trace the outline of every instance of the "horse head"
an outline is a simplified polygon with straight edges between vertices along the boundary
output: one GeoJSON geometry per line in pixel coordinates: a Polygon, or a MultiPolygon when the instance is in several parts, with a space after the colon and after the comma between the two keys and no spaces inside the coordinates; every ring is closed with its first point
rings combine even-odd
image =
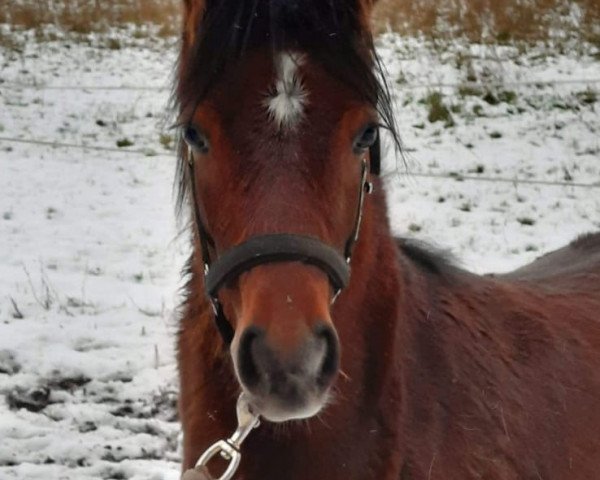
{"type": "Polygon", "coordinates": [[[365,191],[369,189],[369,174],[378,173],[378,128],[382,121],[394,130],[387,89],[374,72],[377,61],[366,25],[371,2],[274,1],[276,0],[188,2],[177,95],[184,143],[181,150],[182,181],[195,211],[199,242],[208,274],[208,290],[231,345],[230,351],[238,381],[259,413],[273,422],[313,416],[324,407],[339,367],[340,345],[330,306],[347,281],[350,269],[359,270],[351,258],[361,221],[365,191]],[[232,24],[230,18],[239,18],[241,22],[232,24]]]}

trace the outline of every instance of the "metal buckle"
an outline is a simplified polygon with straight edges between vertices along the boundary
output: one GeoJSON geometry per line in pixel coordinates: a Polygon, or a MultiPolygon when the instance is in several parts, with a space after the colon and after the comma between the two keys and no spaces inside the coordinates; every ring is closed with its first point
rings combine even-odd
{"type": "Polygon", "coordinates": [[[206,467],[210,460],[218,454],[229,463],[224,473],[216,480],[231,480],[240,465],[241,459],[240,449],[243,442],[254,428],[258,427],[260,423],[259,416],[253,413],[247,400],[243,392],[238,399],[236,407],[238,426],[232,436],[225,440],[219,440],[204,452],[196,464],[196,467],[206,467]]]}
{"type": "Polygon", "coordinates": [[[219,299],[216,297],[210,297],[210,302],[215,316],[218,316],[222,310],[221,311],[221,307],[219,299]]]}
{"type": "Polygon", "coordinates": [[[194,161],[193,150],[191,146],[189,145],[187,145],[187,160],[189,165],[192,166],[193,166],[194,161]]]}
{"type": "Polygon", "coordinates": [[[224,473],[216,480],[231,480],[238,468],[241,461],[241,453],[232,446],[225,440],[220,440],[207,449],[200,458],[196,466],[196,468],[201,466],[206,467],[209,461],[218,454],[226,460],[230,461],[224,473]]]}
{"type": "MultiPolygon", "coordinates": [[[[332,297],[331,302],[330,304],[333,305],[336,301],[342,291],[342,289],[340,288],[335,291],[332,297]]],[[[350,263],[350,259],[347,259],[347,263],[350,263]]]]}

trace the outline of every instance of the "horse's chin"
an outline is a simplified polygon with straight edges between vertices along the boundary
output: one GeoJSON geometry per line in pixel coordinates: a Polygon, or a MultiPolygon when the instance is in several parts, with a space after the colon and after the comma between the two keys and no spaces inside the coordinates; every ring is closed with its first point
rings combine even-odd
{"type": "Polygon", "coordinates": [[[288,401],[274,396],[257,397],[250,394],[249,396],[253,411],[261,416],[265,420],[275,423],[280,423],[298,420],[308,419],[317,415],[325,408],[328,402],[328,393],[318,395],[310,395],[302,399],[297,399],[293,402],[288,401]]]}

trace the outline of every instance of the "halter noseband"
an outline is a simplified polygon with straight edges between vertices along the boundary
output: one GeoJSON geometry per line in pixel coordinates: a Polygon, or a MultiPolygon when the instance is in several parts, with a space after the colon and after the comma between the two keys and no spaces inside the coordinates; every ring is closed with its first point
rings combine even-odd
{"type": "MultiPolygon", "coordinates": [[[[374,188],[367,178],[368,170],[366,159],[362,160],[362,166],[357,209],[352,231],[345,244],[344,255],[315,237],[295,234],[268,234],[252,237],[246,241],[229,249],[212,261],[209,248],[215,248],[215,242],[202,221],[198,208],[193,153],[190,148],[188,152],[188,163],[194,213],[204,266],[204,285],[214,311],[216,325],[225,343],[229,345],[233,339],[234,333],[233,327],[225,315],[218,297],[220,288],[236,279],[242,274],[261,264],[296,261],[317,267],[327,275],[334,292],[332,303],[349,282],[351,258],[354,246],[358,239],[362,218],[365,194],[371,194],[374,188]]],[[[376,142],[370,149],[370,171],[374,174],[380,174],[380,144],[378,135],[376,142]]]]}

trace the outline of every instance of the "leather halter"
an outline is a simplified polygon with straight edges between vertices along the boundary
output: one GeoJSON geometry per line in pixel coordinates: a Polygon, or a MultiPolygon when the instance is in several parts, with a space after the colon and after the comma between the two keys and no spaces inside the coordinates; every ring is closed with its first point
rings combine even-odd
{"type": "MultiPolygon", "coordinates": [[[[215,249],[215,242],[202,221],[198,206],[198,198],[195,185],[195,174],[193,153],[191,147],[188,151],[188,164],[192,193],[192,200],[198,236],[200,243],[204,265],[204,285],[214,311],[215,323],[224,342],[229,345],[233,339],[234,333],[233,327],[225,315],[217,294],[221,287],[236,280],[240,275],[259,265],[269,263],[297,261],[317,267],[327,274],[334,291],[333,302],[344,288],[348,285],[350,277],[350,264],[354,246],[358,239],[362,218],[365,194],[371,194],[374,188],[367,178],[368,170],[366,158],[362,162],[357,210],[352,230],[346,242],[343,255],[334,248],[314,237],[294,234],[269,234],[252,237],[240,244],[231,248],[213,260],[210,255],[210,248],[215,249]]],[[[378,175],[380,170],[380,144],[379,135],[370,150],[370,173],[378,175]]]]}

